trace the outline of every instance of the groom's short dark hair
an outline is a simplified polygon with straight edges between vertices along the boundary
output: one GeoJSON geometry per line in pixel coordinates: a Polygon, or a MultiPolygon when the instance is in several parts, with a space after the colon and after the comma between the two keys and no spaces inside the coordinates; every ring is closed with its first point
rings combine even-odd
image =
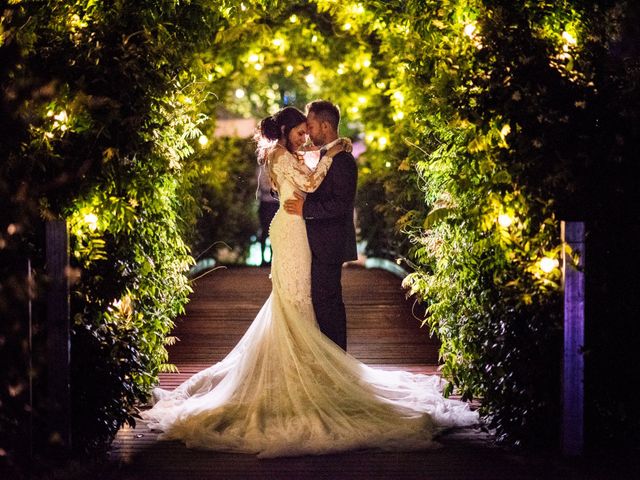
{"type": "Polygon", "coordinates": [[[312,113],[322,121],[329,122],[337,132],[340,120],[340,112],[338,107],[329,101],[323,100],[316,100],[306,104],[306,109],[307,115],[312,113]]]}

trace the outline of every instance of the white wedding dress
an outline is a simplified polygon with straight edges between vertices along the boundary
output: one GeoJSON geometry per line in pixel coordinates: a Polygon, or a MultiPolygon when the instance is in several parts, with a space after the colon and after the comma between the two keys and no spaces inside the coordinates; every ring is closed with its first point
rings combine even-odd
{"type": "MultiPolygon", "coordinates": [[[[347,354],[321,333],[316,324],[310,293],[310,254],[304,220],[279,208],[270,229],[273,252],[272,275],[272,292],[242,339],[222,361],[196,374],[171,392],[157,390],[153,393],[159,399],[151,409],[141,413],[150,428],[162,430],[161,439],[181,439],[188,447],[258,454],[261,458],[325,453],[368,447],[397,450],[415,450],[434,446],[433,437],[440,430],[455,426],[468,426],[478,422],[478,415],[462,402],[444,398],[441,394],[442,382],[439,377],[372,369],[347,354]]],[[[312,174],[287,151],[276,147],[270,154],[270,173],[282,200],[292,197],[295,190],[314,191],[323,179],[332,161],[332,156],[326,154],[312,174]]]]}

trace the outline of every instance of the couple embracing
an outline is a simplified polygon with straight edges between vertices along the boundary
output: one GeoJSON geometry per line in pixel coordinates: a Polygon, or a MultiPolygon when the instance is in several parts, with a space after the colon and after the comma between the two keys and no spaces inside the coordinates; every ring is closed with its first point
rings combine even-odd
{"type": "Polygon", "coordinates": [[[282,202],[271,224],[270,233],[273,251],[271,293],[242,339],[223,360],[196,374],[172,391],[154,390],[154,397],[158,400],[152,408],[142,413],[149,426],[163,432],[160,438],[183,440],[188,447],[259,454],[265,457],[317,454],[371,447],[398,450],[413,450],[431,447],[436,434],[446,428],[476,424],[479,418],[464,402],[443,398],[441,378],[400,371],[391,372],[368,367],[346,353],[346,321],[341,289],[341,263],[356,259],[353,208],[357,178],[357,171],[349,140],[338,137],[339,109],[327,101],[315,101],[307,106],[307,116],[293,107],[287,107],[260,122],[260,136],[264,147],[258,149],[258,161],[267,167],[273,188],[282,202]],[[308,136],[320,150],[320,159],[314,171],[307,167],[300,152],[308,136]]]}
{"type": "MultiPolygon", "coordinates": [[[[323,333],[344,350],[347,344],[345,307],[342,299],[341,272],[343,262],[357,260],[356,241],[353,213],[357,181],[357,168],[349,140],[338,137],[340,114],[339,109],[329,101],[317,100],[307,105],[307,117],[293,107],[286,107],[272,117],[268,117],[261,122],[261,136],[276,141],[276,146],[265,159],[272,173],[274,164],[286,160],[281,158],[286,155],[292,156],[296,162],[292,167],[300,170],[304,178],[308,178],[314,184],[294,184],[299,191],[294,192],[295,197],[286,199],[284,209],[287,213],[300,216],[305,219],[307,236],[311,254],[311,297],[318,326],[323,333]],[[308,137],[321,154],[315,173],[308,170],[299,152],[308,137]]],[[[291,245],[288,255],[295,255],[300,246],[291,245]]],[[[277,182],[277,176],[271,173],[272,181],[277,182]]],[[[282,244],[285,253],[289,248],[282,244]]]]}

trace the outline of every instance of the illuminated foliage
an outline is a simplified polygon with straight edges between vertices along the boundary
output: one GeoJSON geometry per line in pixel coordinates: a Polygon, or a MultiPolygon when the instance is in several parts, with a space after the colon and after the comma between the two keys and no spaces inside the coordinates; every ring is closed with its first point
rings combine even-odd
{"type": "MultiPolygon", "coordinates": [[[[610,0],[595,8],[580,0],[561,2],[481,0],[246,1],[162,0],[52,2],[11,2],[3,13],[0,34],[0,76],[3,86],[0,127],[8,140],[0,145],[0,177],[2,282],[0,309],[16,320],[2,330],[2,356],[25,359],[23,310],[27,299],[43,289],[41,262],[33,265],[37,280],[26,282],[22,258],[42,258],[41,219],[66,218],[70,227],[73,259],[74,371],[76,430],[83,446],[104,445],[125,421],[132,421],[136,401],[147,392],[167,360],[165,347],[174,317],[182,310],[190,290],[183,272],[191,265],[189,240],[201,251],[208,242],[231,239],[240,252],[252,225],[250,145],[236,140],[214,140],[215,118],[262,117],[289,103],[300,106],[321,96],[343,107],[342,133],[363,140],[367,151],[360,156],[358,215],[368,254],[403,260],[412,272],[404,283],[428,308],[424,324],[442,340],[443,373],[465,397],[481,397],[484,411],[500,438],[515,442],[546,441],[557,436],[560,319],[559,218],[588,218],[591,234],[603,257],[610,258],[606,237],[610,217],[638,219],[615,205],[634,205],[630,163],[638,138],[638,70],[632,47],[634,10],[630,2],[610,0]],[[198,210],[209,224],[192,233],[198,210]],[[85,360],[91,359],[95,371],[86,376],[85,360]]],[[[24,361],[4,375],[2,431],[14,433],[26,399],[24,361]]],[[[593,270],[603,290],[623,284],[606,275],[603,261],[593,270]]],[[[612,402],[606,392],[593,391],[601,410],[630,407],[612,402]]],[[[592,356],[602,359],[607,345],[595,343],[592,356]]],[[[40,376],[46,369],[40,361],[35,370],[40,376]]],[[[608,338],[603,327],[595,337],[608,338]]]]}
{"type": "MultiPolygon", "coordinates": [[[[3,258],[16,258],[26,272],[26,258],[32,259],[34,312],[40,312],[38,291],[44,291],[42,219],[65,218],[69,224],[72,259],[72,333],[73,437],[76,450],[92,450],[107,444],[124,422],[134,422],[135,404],[148,393],[161,369],[169,368],[165,346],[174,319],[183,309],[190,291],[185,273],[193,262],[183,238],[191,225],[189,195],[192,170],[189,164],[205,116],[198,112],[196,99],[205,97],[201,86],[190,79],[201,68],[194,60],[193,45],[206,46],[221,20],[215,8],[198,1],[182,6],[178,2],[160,0],[136,2],[11,2],[2,13],[2,131],[8,142],[2,142],[0,184],[3,232],[10,223],[19,227],[19,233],[2,239],[3,258]]],[[[3,350],[17,360],[30,354],[20,347],[27,337],[26,303],[29,294],[14,294],[20,287],[15,276],[2,276],[3,350]],[[4,311],[14,312],[8,330],[4,330],[4,311]]],[[[25,418],[29,410],[20,407],[29,401],[28,378],[18,368],[4,373],[3,383],[16,384],[15,395],[2,390],[2,431],[14,439],[29,425],[25,418]]],[[[48,411],[40,390],[47,372],[44,356],[44,324],[36,315],[34,359],[36,413],[45,419],[48,411]]],[[[30,451],[17,441],[1,442],[9,456],[30,451]]],[[[38,443],[56,439],[37,423],[38,443]]]]}

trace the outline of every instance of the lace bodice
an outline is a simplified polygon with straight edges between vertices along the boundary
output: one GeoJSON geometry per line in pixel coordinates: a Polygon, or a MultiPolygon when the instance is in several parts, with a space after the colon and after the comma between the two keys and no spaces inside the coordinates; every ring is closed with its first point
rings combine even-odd
{"type": "Polygon", "coordinates": [[[270,176],[274,187],[282,196],[284,192],[282,190],[286,181],[290,182],[294,189],[304,192],[313,192],[318,188],[325,177],[333,161],[333,156],[325,155],[319,162],[315,170],[311,170],[304,162],[299,160],[291,153],[283,147],[277,145],[270,153],[268,157],[270,176]]]}

